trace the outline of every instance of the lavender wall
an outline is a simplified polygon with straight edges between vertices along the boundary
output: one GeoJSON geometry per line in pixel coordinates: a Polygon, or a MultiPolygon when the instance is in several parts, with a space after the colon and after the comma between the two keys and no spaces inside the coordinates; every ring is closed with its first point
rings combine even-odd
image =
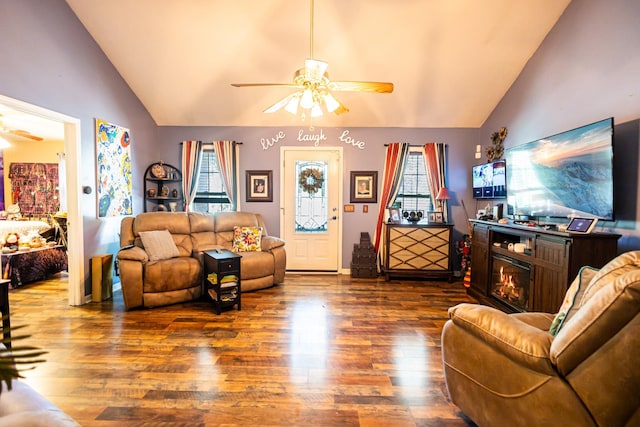
{"type": "MultiPolygon", "coordinates": [[[[157,127],[147,112],[63,0],[1,0],[0,5],[0,94],[80,119],[82,144],[81,157],[83,166],[78,176],[82,185],[91,186],[94,191],[89,195],[82,195],[85,256],[85,295],[91,291],[89,260],[92,256],[103,253],[116,253],[118,246],[119,218],[98,220],[96,216],[96,195],[94,118],[104,119],[131,129],[135,195],[139,197],[142,190],[141,176],[158,148],[156,137],[157,127]]],[[[140,206],[139,199],[133,202],[140,206]]]]}
{"type": "Polygon", "coordinates": [[[640,110],[640,57],[638,47],[640,40],[640,2],[633,0],[613,0],[605,2],[597,0],[573,0],[559,21],[481,129],[479,137],[488,142],[490,134],[501,126],[509,127],[509,135],[505,143],[507,147],[524,143],[613,116],[616,124],[614,150],[616,222],[604,223],[602,229],[624,234],[619,243],[619,252],[640,248],[638,201],[638,157],[640,110]]]}
{"type": "MultiPolygon", "coordinates": [[[[406,142],[416,146],[433,141],[446,143],[448,148],[448,183],[453,197],[451,201],[450,218],[455,225],[457,239],[467,231],[466,218],[459,199],[469,196],[471,161],[466,153],[474,150],[474,142],[477,138],[478,129],[418,129],[396,128],[315,128],[312,132],[306,127],[159,127],[158,139],[164,147],[172,144],[175,148],[166,153],[165,161],[178,163],[179,141],[191,139],[206,141],[221,140],[235,140],[243,143],[240,150],[240,167],[241,171],[268,169],[273,170],[274,190],[274,199],[272,203],[245,203],[245,187],[244,174],[241,175],[242,210],[261,213],[264,217],[269,234],[280,235],[279,217],[280,195],[279,187],[280,173],[280,146],[313,146],[312,142],[298,142],[300,132],[305,136],[322,134],[326,139],[320,142],[321,147],[343,146],[344,160],[343,204],[350,204],[350,171],[377,170],[381,180],[384,165],[385,145],[391,142],[406,142]],[[362,149],[339,139],[348,130],[348,136],[362,143],[362,149]],[[276,140],[279,133],[285,136],[265,150],[262,143],[276,140]]],[[[360,232],[369,232],[372,240],[380,204],[369,204],[369,213],[363,213],[361,204],[357,204],[354,213],[341,212],[343,236],[343,253],[342,268],[349,268],[354,243],[360,243],[360,232]]],[[[472,202],[469,197],[467,204],[472,202]]]]}

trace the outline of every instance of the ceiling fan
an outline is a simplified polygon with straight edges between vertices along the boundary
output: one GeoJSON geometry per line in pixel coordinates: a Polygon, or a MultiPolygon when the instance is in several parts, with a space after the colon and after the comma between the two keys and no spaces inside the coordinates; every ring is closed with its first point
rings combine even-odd
{"type": "Polygon", "coordinates": [[[312,117],[322,116],[325,110],[337,114],[348,112],[348,108],[333,96],[331,92],[343,91],[385,93],[392,93],[394,83],[384,82],[352,81],[331,81],[327,72],[328,63],[313,58],[314,8],[314,0],[310,0],[310,56],[305,61],[305,65],[294,73],[293,83],[233,83],[232,86],[237,87],[262,86],[283,87],[292,87],[298,90],[277,102],[263,112],[268,113],[273,113],[283,108],[294,115],[302,114],[303,119],[309,111],[312,117]]]}
{"type": "Polygon", "coordinates": [[[4,134],[16,136],[37,141],[42,141],[43,138],[32,134],[26,130],[18,129],[13,129],[6,127],[0,118],[0,135],[4,134]]]}

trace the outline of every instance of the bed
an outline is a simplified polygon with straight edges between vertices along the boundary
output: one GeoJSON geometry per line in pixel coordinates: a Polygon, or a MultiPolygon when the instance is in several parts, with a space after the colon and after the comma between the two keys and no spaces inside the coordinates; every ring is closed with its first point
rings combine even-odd
{"type": "MultiPolygon", "coordinates": [[[[11,288],[16,288],[24,284],[47,279],[50,276],[59,272],[68,270],[68,262],[66,249],[64,245],[56,244],[54,246],[38,248],[25,251],[19,251],[1,254],[1,271],[3,279],[11,279],[11,288]]],[[[20,236],[26,236],[35,234],[44,235],[55,229],[45,221],[35,220],[1,220],[0,225],[0,238],[4,241],[5,236],[11,233],[16,233],[20,236]]]]}

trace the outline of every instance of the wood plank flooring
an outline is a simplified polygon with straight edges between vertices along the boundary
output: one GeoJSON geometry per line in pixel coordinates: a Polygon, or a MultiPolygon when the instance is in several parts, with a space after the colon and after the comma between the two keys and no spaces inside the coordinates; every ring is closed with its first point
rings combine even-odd
{"type": "Polygon", "coordinates": [[[287,274],[284,285],[243,294],[242,311],[233,310],[217,315],[206,300],[152,309],[125,311],[119,290],[112,300],[75,307],[68,306],[66,277],[25,286],[10,291],[12,325],[29,325],[24,329],[32,336],[25,342],[47,350],[46,362],[25,373],[25,381],[85,426],[206,426],[229,425],[294,426],[469,426],[473,425],[447,398],[441,363],[440,336],[448,308],[460,302],[476,302],[466,295],[462,282],[356,279],[342,275],[317,275],[287,274]]]}

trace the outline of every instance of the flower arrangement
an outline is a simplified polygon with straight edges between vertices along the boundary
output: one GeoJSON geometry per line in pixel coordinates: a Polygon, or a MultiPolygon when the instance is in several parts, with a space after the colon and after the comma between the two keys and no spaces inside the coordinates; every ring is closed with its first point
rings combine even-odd
{"type": "Polygon", "coordinates": [[[498,131],[493,133],[491,136],[492,145],[488,146],[486,151],[487,153],[487,160],[490,162],[501,159],[504,153],[503,143],[509,133],[506,127],[501,127],[498,131]]]}

